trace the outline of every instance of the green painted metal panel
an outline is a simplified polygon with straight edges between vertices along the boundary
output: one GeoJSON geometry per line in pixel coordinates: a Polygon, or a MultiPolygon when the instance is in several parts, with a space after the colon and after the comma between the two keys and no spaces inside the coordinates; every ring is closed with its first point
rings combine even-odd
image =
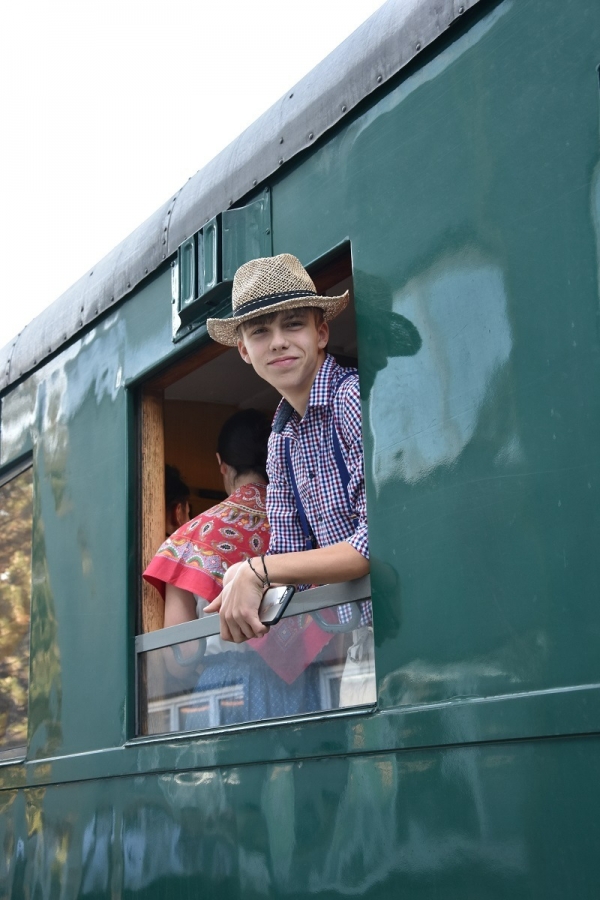
{"type": "Polygon", "coordinates": [[[489,9],[471,28],[284,180],[274,192],[275,251],[298,250],[305,260],[317,256],[347,233],[352,241],[364,414],[378,673],[383,708],[598,682],[597,652],[600,624],[593,598],[600,590],[599,524],[600,395],[590,388],[599,381],[597,238],[590,213],[599,158],[597,70],[600,21],[593,4],[501,4],[489,9]],[[333,177],[335,162],[344,172],[343,180],[333,177]],[[309,227],[318,203],[318,228],[309,227]]]}
{"type": "Polygon", "coordinates": [[[201,277],[199,289],[199,296],[207,293],[216,287],[220,280],[220,258],[222,250],[220,231],[221,227],[221,217],[215,217],[205,225],[199,234],[198,255],[199,269],[201,277]]]}
{"type": "Polygon", "coordinates": [[[203,257],[197,261],[197,253],[196,248],[197,236],[194,235],[182,244],[178,251],[179,283],[179,294],[178,311],[180,315],[198,298],[198,275],[203,269],[203,257]]]}
{"type": "Polygon", "coordinates": [[[209,897],[225,900],[235,897],[336,897],[351,894],[370,900],[392,897],[507,900],[576,897],[580,900],[595,900],[600,873],[597,809],[600,798],[597,770],[598,738],[423,750],[404,753],[176,773],[3,793],[0,841],[11,853],[0,858],[0,874],[10,896],[161,898],[209,897]]]}
{"type": "Polygon", "coordinates": [[[520,739],[534,739],[597,734],[600,711],[600,689],[595,686],[479,699],[475,698],[381,711],[371,714],[358,713],[312,718],[301,723],[297,720],[256,728],[228,729],[196,735],[171,736],[167,738],[134,739],[125,745],[31,761],[24,765],[0,766],[0,789],[105,779],[138,773],[179,772],[240,765],[297,761],[307,758],[329,758],[341,755],[359,756],[368,753],[520,739]]]}
{"type": "Polygon", "coordinates": [[[223,281],[232,281],[238,267],[249,260],[272,255],[271,200],[271,192],[267,187],[257,198],[242,207],[224,211],[222,215],[223,243],[223,281]]]}

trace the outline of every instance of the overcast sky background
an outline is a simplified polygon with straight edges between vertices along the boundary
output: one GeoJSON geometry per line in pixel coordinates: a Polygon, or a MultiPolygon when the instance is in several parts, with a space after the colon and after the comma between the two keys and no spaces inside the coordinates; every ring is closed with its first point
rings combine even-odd
{"type": "Polygon", "coordinates": [[[192,176],[382,5],[383,0],[303,0],[298,4],[283,0],[167,0],[57,0],[53,1],[4,4],[0,38],[1,120],[4,137],[0,146],[1,250],[0,347],[4,346],[32,319],[149,216],[192,176]]]}

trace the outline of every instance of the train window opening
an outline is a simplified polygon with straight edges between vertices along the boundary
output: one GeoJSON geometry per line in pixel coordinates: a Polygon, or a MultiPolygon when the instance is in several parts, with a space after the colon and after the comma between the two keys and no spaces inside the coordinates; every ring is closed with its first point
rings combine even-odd
{"type": "Polygon", "coordinates": [[[13,471],[0,480],[0,520],[2,524],[2,539],[0,543],[0,760],[26,756],[29,678],[31,591],[33,469],[28,463],[27,467],[17,472],[13,471]]]}
{"type": "MultiPolygon", "coordinates": [[[[202,617],[202,603],[196,604],[197,619],[164,629],[164,602],[155,588],[143,581],[140,626],[137,640],[139,712],[138,733],[142,735],[188,731],[336,709],[356,703],[345,701],[342,680],[345,660],[357,622],[357,604],[324,599],[320,612],[302,597],[314,592],[304,590],[297,595],[300,611],[283,619],[265,638],[241,645],[227,644],[219,638],[216,617],[202,617]]],[[[243,361],[237,350],[210,345],[194,359],[179,365],[144,387],[141,404],[142,438],[142,564],[145,568],[168,532],[168,511],[165,499],[165,465],[176,471],[189,490],[190,515],[195,518],[226,498],[223,480],[216,457],[217,439],[223,423],[237,410],[254,408],[272,418],[281,396],[243,361]]],[[[351,299],[347,309],[331,323],[328,349],[342,366],[357,366],[357,344],[349,254],[313,276],[319,292],[334,295],[349,290],[351,299]]]]}

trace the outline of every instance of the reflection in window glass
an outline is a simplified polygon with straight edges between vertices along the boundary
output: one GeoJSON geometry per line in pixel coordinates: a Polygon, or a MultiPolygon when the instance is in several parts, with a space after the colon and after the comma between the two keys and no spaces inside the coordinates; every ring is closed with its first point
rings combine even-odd
{"type": "MultiPolygon", "coordinates": [[[[145,700],[142,704],[142,734],[156,734],[205,729],[337,709],[344,705],[342,679],[354,679],[358,676],[346,666],[348,650],[356,636],[351,630],[335,633],[326,630],[328,623],[337,624],[338,618],[334,608],[322,611],[320,623],[307,614],[288,617],[272,628],[266,637],[239,645],[223,642],[217,635],[204,640],[192,641],[140,654],[145,700]]],[[[372,669],[360,703],[375,703],[375,681],[372,669]]]]}
{"type": "Polygon", "coordinates": [[[7,755],[7,751],[25,748],[27,740],[27,710],[29,671],[29,641],[31,585],[32,519],[32,469],[31,467],[0,487],[0,755],[7,755]]]}

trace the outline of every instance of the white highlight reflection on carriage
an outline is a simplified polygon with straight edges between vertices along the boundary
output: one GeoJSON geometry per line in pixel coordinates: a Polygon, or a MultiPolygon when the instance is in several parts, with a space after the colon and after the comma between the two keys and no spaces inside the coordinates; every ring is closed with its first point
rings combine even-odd
{"type": "MultiPolygon", "coordinates": [[[[422,346],[414,356],[392,357],[376,377],[370,399],[370,423],[374,445],[372,474],[379,494],[387,481],[400,477],[409,483],[416,483],[427,477],[436,467],[452,465],[474,437],[482,408],[496,378],[508,362],[512,346],[506,288],[501,268],[477,251],[468,249],[438,263],[435,267],[414,278],[393,298],[393,311],[412,321],[422,338],[422,346]]],[[[521,456],[517,435],[509,435],[507,452],[511,458],[521,456]]]]}

